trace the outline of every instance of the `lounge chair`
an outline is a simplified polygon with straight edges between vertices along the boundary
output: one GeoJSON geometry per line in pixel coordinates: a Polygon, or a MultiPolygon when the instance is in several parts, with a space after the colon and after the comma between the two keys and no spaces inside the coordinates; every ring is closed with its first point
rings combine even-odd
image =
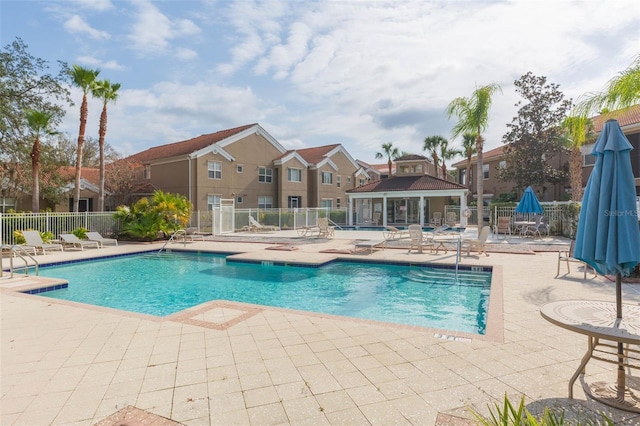
{"type": "Polygon", "coordinates": [[[461,249],[466,247],[467,251],[467,256],[469,256],[472,249],[480,254],[484,254],[488,256],[485,245],[488,237],[491,230],[489,226],[484,226],[481,230],[478,239],[463,239],[461,242],[461,249]]]}
{"type": "MultiPolygon", "coordinates": [[[[571,240],[569,250],[567,251],[559,251],[558,254],[557,272],[556,277],[560,276],[560,268],[561,262],[566,262],[567,268],[567,274],[571,273],[570,268],[570,262],[582,264],[584,269],[584,274],[583,279],[586,279],[587,269],[592,268],[588,264],[574,257],[575,245],[575,240],[571,240]]],[[[596,274],[594,269],[594,271],[594,277],[596,274]]]]}
{"type": "Polygon", "coordinates": [[[442,224],[442,212],[434,212],[431,220],[431,224],[438,226],[442,224]]]}
{"type": "Polygon", "coordinates": [[[415,248],[419,253],[423,253],[423,248],[428,247],[432,251],[434,250],[435,244],[432,236],[428,234],[423,233],[421,225],[417,224],[412,224],[408,226],[408,231],[410,235],[410,245],[408,253],[410,253],[415,248]]]}
{"type": "Polygon", "coordinates": [[[410,235],[408,230],[401,230],[393,226],[385,226],[385,230],[383,232],[383,236],[385,240],[393,240],[405,238],[409,238],[410,235]]]}
{"type": "Polygon", "coordinates": [[[506,238],[510,238],[512,233],[511,228],[511,218],[508,216],[499,216],[497,219],[497,224],[494,225],[493,230],[493,234],[498,237],[500,234],[504,234],[506,238]]]}
{"type": "Polygon", "coordinates": [[[118,242],[116,239],[112,238],[104,238],[100,233],[96,232],[87,232],[86,234],[89,241],[94,241],[98,242],[101,248],[106,244],[112,244],[116,246],[118,246],[118,242]]]}
{"type": "Polygon", "coordinates": [[[46,250],[58,250],[63,251],[63,247],[62,244],[56,243],[44,243],[38,231],[33,230],[29,231],[22,231],[23,236],[26,242],[25,245],[24,243],[25,248],[33,248],[36,255],[39,249],[43,253],[41,254],[46,254],[46,250]]]}
{"type": "Polygon", "coordinates": [[[455,212],[447,212],[446,217],[445,224],[446,224],[450,226],[454,226],[459,223],[458,222],[457,216],[455,212]]]}
{"type": "Polygon", "coordinates": [[[60,237],[63,243],[64,244],[73,248],[79,248],[84,251],[84,247],[91,247],[100,248],[100,243],[97,241],[80,240],[76,235],[72,234],[60,234],[60,237]]]}
{"type": "Polygon", "coordinates": [[[264,232],[279,231],[280,229],[279,227],[270,225],[263,225],[261,224],[255,219],[251,216],[249,216],[249,231],[252,232],[264,232]]]}
{"type": "Polygon", "coordinates": [[[318,223],[318,237],[332,237],[335,235],[334,228],[333,226],[329,226],[328,219],[328,218],[324,217],[326,218],[318,218],[317,225],[318,223]]]}

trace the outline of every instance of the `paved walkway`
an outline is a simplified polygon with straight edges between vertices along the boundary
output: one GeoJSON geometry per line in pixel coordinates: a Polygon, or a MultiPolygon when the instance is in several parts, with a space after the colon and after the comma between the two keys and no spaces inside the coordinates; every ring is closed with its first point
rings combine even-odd
{"type": "MultiPolygon", "coordinates": [[[[536,241],[515,238],[508,242],[490,240],[489,256],[462,256],[462,264],[494,266],[500,285],[494,287],[490,303],[499,323],[490,325],[493,331],[485,337],[445,335],[439,331],[234,303],[211,302],[163,319],[16,293],[15,289],[41,285],[35,277],[0,278],[1,318],[0,331],[0,425],[78,425],[151,424],[146,415],[162,416],[165,424],[207,425],[324,424],[409,424],[416,425],[457,424],[470,417],[469,406],[487,414],[487,404],[501,403],[506,393],[516,403],[523,396],[528,407],[536,413],[546,406],[565,408],[568,419],[600,419],[598,412],[605,412],[618,424],[640,424],[640,416],[614,410],[586,398],[581,386],[576,383],[573,400],[567,399],[567,383],[585,351],[587,339],[546,322],[539,314],[539,306],[550,301],[574,298],[614,301],[614,284],[591,275],[585,280],[574,264],[572,273],[555,278],[558,248],[567,248],[567,240],[551,238],[536,241]]],[[[381,232],[337,231],[334,239],[299,239],[294,230],[261,235],[236,234],[209,241],[170,244],[170,249],[205,250],[236,253],[247,258],[293,262],[325,261],[340,256],[367,259],[454,263],[455,253],[410,253],[396,245],[368,254],[347,254],[357,240],[381,239],[381,232]]],[[[161,244],[123,244],[117,248],[56,253],[37,257],[42,263],[159,248],[161,244]]],[[[615,380],[614,366],[593,360],[587,367],[586,381],[615,380]]],[[[625,303],[640,304],[640,285],[623,285],[625,303]]],[[[626,380],[633,387],[640,388],[637,372],[626,380]]]]}

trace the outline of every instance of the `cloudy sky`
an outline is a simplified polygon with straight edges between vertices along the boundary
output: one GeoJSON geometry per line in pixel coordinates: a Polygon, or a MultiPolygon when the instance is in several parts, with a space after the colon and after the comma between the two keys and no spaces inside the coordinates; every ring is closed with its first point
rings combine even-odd
{"type": "MultiPolygon", "coordinates": [[[[567,98],[575,99],[586,93],[602,90],[609,80],[628,67],[640,50],[640,3],[636,0],[536,0],[502,1],[423,0],[415,1],[354,0],[332,1],[175,0],[160,1],[136,0],[0,0],[0,38],[3,47],[20,37],[32,55],[46,60],[55,68],[57,60],[101,70],[100,77],[122,84],[118,101],[110,105],[107,142],[122,154],[132,154],[152,146],[178,141],[232,127],[257,122],[286,147],[291,149],[341,142],[354,157],[372,163],[386,141],[409,153],[421,153],[425,136],[441,135],[450,139],[453,123],[444,112],[448,103],[456,97],[469,96],[477,86],[498,82],[504,93],[495,95],[486,136],[487,150],[501,145],[506,126],[517,113],[513,81],[529,71],[559,85],[567,98]]],[[[70,107],[61,130],[77,138],[79,107],[70,107]]],[[[97,138],[101,103],[91,101],[87,135],[97,138]]],[[[79,106],[82,94],[74,90],[73,98],[79,106]]]]}

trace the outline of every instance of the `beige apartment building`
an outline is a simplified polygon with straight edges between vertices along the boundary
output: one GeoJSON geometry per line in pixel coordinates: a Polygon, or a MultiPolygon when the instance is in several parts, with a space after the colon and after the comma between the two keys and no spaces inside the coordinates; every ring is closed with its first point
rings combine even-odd
{"type": "Polygon", "coordinates": [[[345,191],[367,181],[368,177],[366,173],[340,144],[296,150],[287,150],[257,123],[199,136],[188,140],[150,148],[129,158],[140,163],[144,168],[141,178],[157,189],[186,196],[193,204],[195,210],[209,210],[223,199],[234,199],[236,208],[296,208],[313,207],[342,208],[345,202],[345,191]]]}

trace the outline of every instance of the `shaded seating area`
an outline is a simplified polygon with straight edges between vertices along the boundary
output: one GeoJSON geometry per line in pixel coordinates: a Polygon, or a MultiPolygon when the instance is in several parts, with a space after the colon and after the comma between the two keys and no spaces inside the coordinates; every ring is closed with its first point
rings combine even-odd
{"type": "Polygon", "coordinates": [[[111,238],[106,238],[102,236],[99,232],[88,232],[86,233],[88,241],[94,241],[98,242],[100,247],[102,248],[106,244],[111,244],[117,246],[118,246],[118,242],[117,239],[111,238]]]}
{"type": "Polygon", "coordinates": [[[591,268],[594,273],[594,277],[597,275],[593,269],[586,263],[574,257],[575,247],[575,240],[571,240],[569,250],[567,251],[559,251],[558,256],[557,271],[556,276],[557,278],[560,274],[561,263],[566,263],[567,270],[567,274],[571,273],[570,267],[570,263],[574,263],[581,264],[584,272],[583,279],[586,279],[587,275],[587,270],[591,268]]]}
{"type": "Polygon", "coordinates": [[[266,225],[261,224],[255,219],[251,216],[249,216],[249,231],[252,232],[268,232],[279,231],[280,229],[278,226],[266,225]]]}
{"type": "Polygon", "coordinates": [[[478,239],[463,239],[461,242],[461,250],[466,248],[467,252],[467,256],[469,256],[472,250],[477,252],[479,254],[477,255],[484,254],[488,257],[488,253],[486,251],[486,242],[488,238],[490,231],[490,226],[484,226],[481,230],[478,239]]]}
{"type": "Polygon", "coordinates": [[[60,238],[65,246],[73,248],[78,248],[82,250],[86,247],[90,247],[101,248],[99,241],[93,241],[83,240],[79,239],[76,235],[72,234],[60,234],[60,238]]]}
{"type": "Polygon", "coordinates": [[[63,245],[58,243],[45,243],[40,235],[39,231],[33,230],[26,230],[22,232],[25,241],[24,248],[32,248],[36,255],[39,250],[42,254],[46,254],[46,250],[56,250],[63,251],[63,245]]]}

